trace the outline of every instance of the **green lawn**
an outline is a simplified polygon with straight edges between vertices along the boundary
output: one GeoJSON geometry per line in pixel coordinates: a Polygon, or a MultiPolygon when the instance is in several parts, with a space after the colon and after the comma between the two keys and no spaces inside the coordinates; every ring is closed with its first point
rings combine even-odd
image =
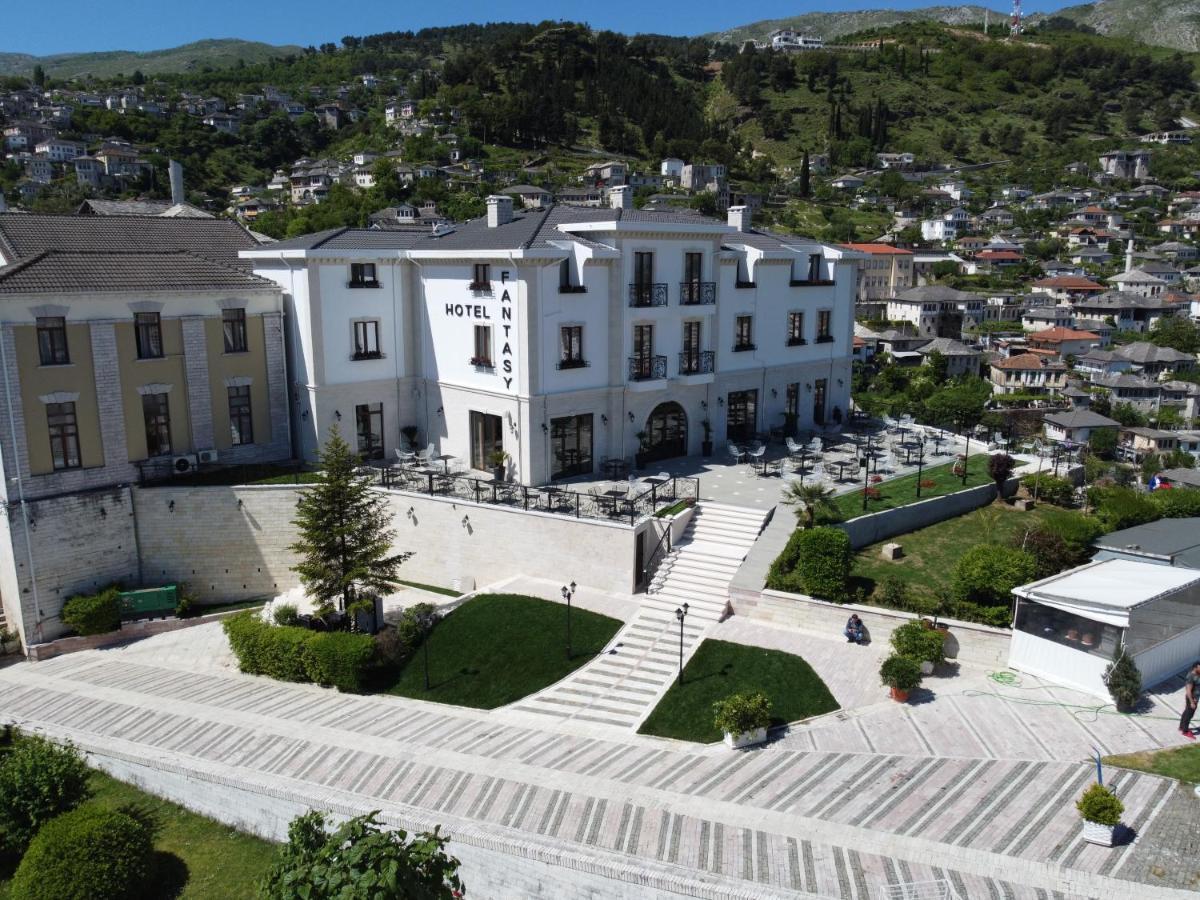
{"type": "Polygon", "coordinates": [[[399,580],[400,584],[451,597],[457,597],[461,596],[461,592],[453,589],[411,581],[399,580]]]}
{"type": "Polygon", "coordinates": [[[1103,762],[1110,765],[1147,772],[1172,778],[1189,783],[1200,783],[1200,746],[1194,744],[1175,748],[1158,751],[1147,751],[1131,754],[1104,757],[1103,762]]]}
{"type": "MultiPolygon", "coordinates": [[[[150,816],[158,827],[151,880],[154,890],[145,896],[159,900],[245,900],[256,896],[256,885],[270,866],[275,853],[275,845],[194,813],[96,771],[91,782],[94,795],[87,803],[114,809],[131,805],[150,816]]],[[[9,872],[0,872],[0,900],[10,900],[8,885],[9,872]]]]}
{"type": "Polygon", "coordinates": [[[837,710],[839,706],[825,684],[801,657],[779,651],[714,640],[704,640],[685,667],[683,685],[674,683],[640,728],[640,733],[706,743],[722,740],[722,733],[713,726],[713,704],[733,694],[761,691],[771,700],[774,726],[837,710]]]}
{"type": "Polygon", "coordinates": [[[893,561],[884,560],[881,555],[882,543],[868,545],[857,551],[852,560],[851,577],[866,589],[870,600],[878,601],[878,594],[871,598],[871,592],[877,592],[885,577],[893,576],[908,584],[911,596],[932,599],[939,588],[950,588],[956,562],[971,547],[983,543],[1006,544],[1015,536],[1040,524],[1052,508],[1039,506],[1024,513],[1004,504],[991,504],[976,511],[887,540],[901,544],[904,554],[901,559],[893,561]]]}
{"type": "Polygon", "coordinates": [[[890,479],[871,486],[879,491],[880,498],[868,500],[867,509],[863,511],[861,479],[859,488],[835,498],[832,502],[843,521],[874,512],[905,506],[918,500],[949,494],[968,488],[993,482],[987,472],[987,454],[981,453],[969,457],[966,482],[964,486],[961,476],[955,476],[952,472],[953,462],[925,469],[919,480],[923,482],[935,482],[932,486],[921,488],[921,498],[916,497],[918,482],[916,474],[890,479]]]}
{"type": "Polygon", "coordinates": [[[384,692],[418,699],[488,709],[511,703],[558,681],[602,651],[621,626],[619,620],[576,608],[571,611],[572,657],[566,658],[566,607],[562,604],[520,595],[490,594],[477,596],[449,614],[435,628],[427,641],[431,688],[425,691],[423,649],[414,655],[384,692]]]}
{"type": "Polygon", "coordinates": [[[269,598],[261,597],[238,601],[233,601],[215,604],[203,604],[197,603],[192,606],[188,617],[202,616],[225,612],[262,607],[267,603],[269,598]]]}

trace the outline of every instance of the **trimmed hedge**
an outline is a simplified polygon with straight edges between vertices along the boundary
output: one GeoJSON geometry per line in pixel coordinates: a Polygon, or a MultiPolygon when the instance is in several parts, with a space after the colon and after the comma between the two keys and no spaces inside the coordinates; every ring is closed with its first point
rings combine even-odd
{"type": "Polygon", "coordinates": [[[250,610],[224,620],[223,626],[241,670],[246,673],[264,675],[280,680],[333,686],[347,692],[360,692],[375,655],[375,641],[370,635],[341,632],[319,632],[292,626],[276,626],[263,621],[258,611],[250,610]]]}
{"type": "Polygon", "coordinates": [[[1011,593],[1015,587],[1035,580],[1037,573],[1037,560],[1030,554],[1015,548],[991,544],[980,544],[970,549],[960,557],[956,565],[953,581],[953,599],[959,603],[971,603],[984,607],[1011,609],[1011,593]]]}
{"type": "Polygon", "coordinates": [[[68,599],[64,605],[61,617],[63,622],[78,634],[83,636],[107,633],[117,629],[120,625],[119,602],[119,586],[113,585],[94,595],[77,595],[68,599]]]}
{"type": "Polygon", "coordinates": [[[842,529],[827,527],[801,529],[793,533],[784,550],[772,564],[768,574],[767,585],[771,589],[804,594],[817,598],[841,602],[846,598],[852,558],[852,551],[849,537],[842,529]]]}
{"type": "Polygon", "coordinates": [[[1036,495],[1039,501],[1066,508],[1072,504],[1074,497],[1074,485],[1070,480],[1045,473],[1039,473],[1026,476],[1021,480],[1031,496],[1036,495]]]}
{"type": "Polygon", "coordinates": [[[15,873],[11,887],[11,896],[25,900],[127,900],[147,896],[146,884],[153,845],[152,831],[143,823],[129,814],[96,806],[86,806],[60,816],[47,823],[34,838],[15,873]]]}
{"type": "Polygon", "coordinates": [[[0,857],[22,853],[45,823],[77,807],[88,798],[90,773],[80,753],[71,745],[61,746],[36,735],[19,735],[0,757],[0,857]]]}

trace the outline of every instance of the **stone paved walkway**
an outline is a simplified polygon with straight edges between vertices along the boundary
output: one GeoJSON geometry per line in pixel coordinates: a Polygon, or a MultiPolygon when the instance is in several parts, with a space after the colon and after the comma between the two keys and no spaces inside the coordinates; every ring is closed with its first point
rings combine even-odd
{"type": "MultiPolygon", "coordinates": [[[[550,847],[669,878],[683,895],[784,897],[790,893],[867,900],[889,883],[947,878],[965,898],[1110,898],[1191,896],[1150,885],[1171,883],[1152,874],[1166,859],[1162,847],[1138,845],[1108,850],[1083,844],[1071,803],[1092,774],[1073,747],[1098,738],[1115,747],[1124,744],[1115,725],[1086,723],[1088,737],[1068,738],[1062,755],[1054,751],[1067,714],[1057,706],[1015,722],[1013,699],[939,695],[938,702],[912,707],[883,703],[817,721],[758,751],[737,753],[624,734],[604,738],[580,733],[572,723],[550,719],[534,728],[527,714],[463,710],[392,697],[359,697],[171,662],[170,652],[155,653],[152,637],[134,648],[89,652],[0,670],[0,718],[75,740],[86,749],[186,771],[202,792],[206,780],[234,783],[252,791],[363,810],[378,808],[408,824],[441,821],[459,841],[509,841],[550,847]]],[[[1126,803],[1126,821],[1144,835],[1156,835],[1157,819],[1182,807],[1181,790],[1168,780],[1135,773],[1114,773],[1111,781],[1126,803]]],[[[220,644],[218,625],[188,630],[199,647],[220,644]]],[[[176,639],[173,652],[186,654],[189,645],[176,639]]]]}

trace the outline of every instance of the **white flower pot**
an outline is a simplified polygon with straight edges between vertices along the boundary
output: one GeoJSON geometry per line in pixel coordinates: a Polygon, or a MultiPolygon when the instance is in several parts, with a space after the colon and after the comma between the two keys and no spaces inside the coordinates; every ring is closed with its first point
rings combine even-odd
{"type": "Polygon", "coordinates": [[[1086,842],[1108,847],[1112,847],[1114,842],[1114,834],[1115,826],[1110,826],[1085,820],[1083,822],[1083,836],[1086,842]]]}
{"type": "Polygon", "coordinates": [[[934,663],[927,661],[922,661],[920,664],[920,668],[922,675],[932,675],[934,671],[934,663]]]}
{"type": "Polygon", "coordinates": [[[763,743],[766,741],[767,729],[763,727],[737,735],[727,732],[724,733],[724,741],[727,746],[732,749],[739,749],[745,747],[763,743]]]}

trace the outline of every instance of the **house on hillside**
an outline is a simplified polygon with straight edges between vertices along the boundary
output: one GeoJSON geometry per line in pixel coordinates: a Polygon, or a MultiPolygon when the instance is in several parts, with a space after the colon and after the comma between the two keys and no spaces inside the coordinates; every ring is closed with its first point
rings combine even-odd
{"type": "Polygon", "coordinates": [[[1076,408],[1065,412],[1047,414],[1043,420],[1044,434],[1048,440],[1063,443],[1069,442],[1079,445],[1088,443],[1093,433],[1101,430],[1108,431],[1115,435],[1120,426],[1117,421],[1087,409],[1076,408]]]}
{"type": "Polygon", "coordinates": [[[1017,394],[1058,395],[1066,386],[1067,366],[1060,361],[1031,352],[1017,355],[991,362],[989,376],[995,394],[1017,394]]]}

